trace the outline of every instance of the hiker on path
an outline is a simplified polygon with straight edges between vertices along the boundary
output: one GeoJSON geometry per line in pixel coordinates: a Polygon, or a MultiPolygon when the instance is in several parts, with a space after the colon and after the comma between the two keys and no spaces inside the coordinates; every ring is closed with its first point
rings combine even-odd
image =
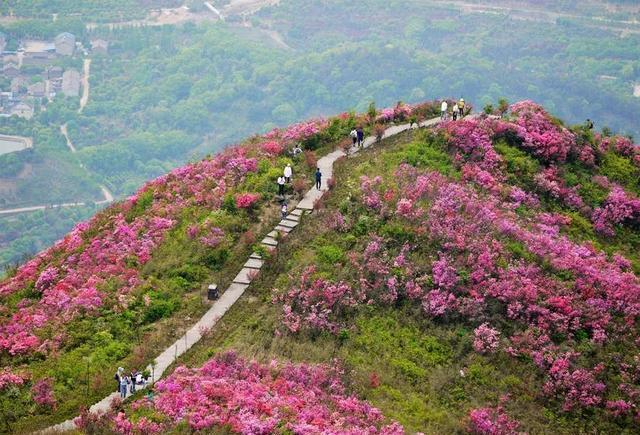
{"type": "Polygon", "coordinates": [[[465,102],[464,98],[460,98],[458,105],[459,107],[459,118],[461,119],[464,117],[465,113],[465,102]]]}
{"type": "Polygon", "coordinates": [[[282,219],[285,219],[287,217],[288,211],[287,203],[285,202],[284,202],[281,207],[281,215],[282,219]]]}
{"type": "Polygon", "coordinates": [[[131,392],[133,395],[136,391],[136,385],[138,374],[137,370],[134,368],[131,372],[130,376],[131,382],[131,392]]]}
{"type": "Polygon", "coordinates": [[[321,189],[321,185],[322,173],[321,173],[319,168],[318,167],[315,173],[316,187],[319,191],[321,189]]]}
{"type": "Polygon", "coordinates": [[[127,395],[127,390],[129,383],[130,383],[128,378],[126,375],[122,374],[120,377],[119,387],[120,397],[124,399],[127,395]]]}
{"type": "Polygon", "coordinates": [[[114,380],[118,383],[117,384],[116,390],[119,391],[120,389],[120,382],[124,372],[124,368],[123,367],[119,367],[116,372],[114,376],[114,380]]]}
{"type": "Polygon", "coordinates": [[[350,134],[349,134],[352,139],[352,146],[354,146],[355,148],[357,141],[358,143],[358,133],[356,129],[355,128],[351,130],[350,134]]]}
{"type": "Polygon", "coordinates": [[[446,100],[443,100],[441,104],[441,120],[446,120],[448,111],[448,104],[446,100]]]}
{"type": "Polygon", "coordinates": [[[594,128],[594,124],[592,120],[588,119],[586,121],[586,127],[588,130],[592,130],[594,128]]]}
{"type": "Polygon", "coordinates": [[[303,152],[299,144],[296,144],[292,151],[293,157],[296,157],[303,152]]]}
{"type": "Polygon", "coordinates": [[[364,142],[364,131],[362,127],[360,126],[358,126],[356,130],[357,134],[357,139],[358,147],[362,147],[364,142]]]}
{"type": "Polygon", "coordinates": [[[281,196],[285,195],[284,194],[285,179],[283,176],[279,176],[277,180],[278,188],[278,194],[281,196]]]}
{"type": "Polygon", "coordinates": [[[455,103],[452,109],[452,117],[453,121],[456,121],[458,118],[459,111],[459,107],[457,103],[455,103]]]}
{"type": "Polygon", "coordinates": [[[292,172],[291,164],[287,164],[286,168],[285,166],[283,173],[284,172],[285,181],[287,184],[291,182],[292,172]]]}

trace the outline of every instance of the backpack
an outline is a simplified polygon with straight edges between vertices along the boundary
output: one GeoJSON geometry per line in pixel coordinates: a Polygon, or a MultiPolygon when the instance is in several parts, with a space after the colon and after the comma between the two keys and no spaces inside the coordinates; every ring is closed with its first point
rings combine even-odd
{"type": "Polygon", "coordinates": [[[350,136],[353,138],[357,138],[358,133],[355,129],[350,132],[350,136]]]}
{"type": "Polygon", "coordinates": [[[120,380],[118,374],[116,374],[118,373],[114,374],[114,380],[118,381],[119,382],[120,380]]]}

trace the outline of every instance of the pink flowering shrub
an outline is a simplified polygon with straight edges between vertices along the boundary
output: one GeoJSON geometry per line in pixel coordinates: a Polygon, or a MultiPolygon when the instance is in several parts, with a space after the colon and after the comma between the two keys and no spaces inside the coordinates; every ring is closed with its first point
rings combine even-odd
{"type": "Polygon", "coordinates": [[[606,236],[613,236],[615,233],[615,225],[628,224],[636,227],[640,225],[640,199],[631,197],[619,186],[614,186],[602,207],[595,209],[592,218],[595,230],[606,236]]]}
{"type": "Polygon", "coordinates": [[[564,162],[575,143],[575,136],[567,129],[554,123],[548,113],[540,106],[530,101],[524,101],[515,104],[510,107],[511,113],[517,117],[512,124],[515,128],[515,132],[523,141],[522,146],[532,151],[534,155],[539,157],[546,161],[564,162]]]}
{"type": "Polygon", "coordinates": [[[248,193],[237,194],[235,199],[236,203],[236,207],[240,209],[249,209],[253,207],[259,200],[261,196],[260,194],[248,193]]]}
{"type": "Polygon", "coordinates": [[[495,329],[490,327],[487,323],[484,323],[478,327],[474,331],[474,337],[473,346],[476,351],[480,353],[493,353],[498,349],[500,332],[495,329]]]}
{"type": "Polygon", "coordinates": [[[133,404],[132,408],[145,411],[141,417],[134,410],[129,418],[120,412],[109,418],[107,425],[120,434],[141,433],[165,433],[183,421],[194,431],[212,430],[225,427],[236,433],[261,434],[284,430],[293,433],[347,433],[399,435],[405,432],[397,422],[386,426],[381,412],[367,403],[347,394],[339,378],[339,372],[325,366],[281,364],[273,360],[268,366],[244,361],[231,352],[208,361],[202,368],[192,369],[180,366],[167,378],[156,383],[154,402],[142,399],[133,404]],[[150,412],[154,415],[153,422],[146,417],[150,412]]]}
{"type": "Polygon", "coordinates": [[[474,434],[479,435],[515,435],[519,433],[518,429],[520,425],[517,421],[512,419],[506,414],[502,405],[494,408],[483,408],[473,409],[469,414],[469,431],[474,434]]]}
{"type": "Polygon", "coordinates": [[[0,372],[0,391],[8,388],[12,386],[19,386],[23,385],[26,379],[23,375],[17,374],[12,372],[10,368],[6,367],[0,372]]]}
{"type": "Polygon", "coordinates": [[[535,176],[535,182],[537,187],[543,192],[548,194],[553,197],[562,201],[571,208],[578,210],[584,209],[585,205],[578,192],[579,185],[570,188],[566,186],[564,182],[559,175],[558,167],[550,166],[535,176]]]}
{"type": "Polygon", "coordinates": [[[278,142],[276,141],[268,141],[261,144],[261,150],[267,154],[267,155],[274,156],[280,155],[283,151],[284,150],[284,146],[278,142]]]}
{"type": "Polygon", "coordinates": [[[32,386],[31,391],[32,397],[35,403],[41,406],[51,407],[55,407],[56,403],[56,400],[53,393],[53,380],[50,378],[43,378],[38,381],[32,386]]]}

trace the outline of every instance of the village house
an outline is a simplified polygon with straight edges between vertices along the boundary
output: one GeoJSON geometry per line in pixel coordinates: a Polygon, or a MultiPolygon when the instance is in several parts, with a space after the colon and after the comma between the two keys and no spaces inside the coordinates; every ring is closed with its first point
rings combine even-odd
{"type": "Polygon", "coordinates": [[[74,35],[66,32],[60,34],[54,39],[55,48],[55,52],[60,55],[69,56],[73,55],[76,47],[76,39],[74,35]]]}
{"type": "Polygon", "coordinates": [[[58,79],[62,78],[63,74],[63,68],[59,66],[50,66],[52,67],[48,67],[43,75],[44,78],[49,80],[58,79]]]}
{"type": "Polygon", "coordinates": [[[24,102],[19,102],[11,108],[10,115],[14,116],[13,115],[27,119],[31,119],[34,114],[34,108],[28,104],[24,102]]]}
{"type": "Polygon", "coordinates": [[[29,83],[26,77],[22,76],[18,76],[14,78],[13,78],[11,82],[10,89],[12,93],[17,94],[24,93],[26,90],[29,83]]]}
{"type": "Polygon", "coordinates": [[[45,96],[45,83],[43,82],[38,82],[36,83],[31,85],[27,87],[27,94],[30,96],[37,98],[41,98],[45,96]]]}
{"type": "Polygon", "coordinates": [[[97,54],[104,55],[108,54],[109,42],[103,39],[95,39],[90,41],[91,45],[91,49],[94,54],[97,54]]]}
{"type": "Polygon", "coordinates": [[[2,71],[3,76],[10,78],[14,78],[18,76],[20,73],[20,71],[17,65],[12,62],[8,63],[7,63],[3,66],[2,71]]]}
{"type": "Polygon", "coordinates": [[[73,69],[68,69],[63,73],[62,82],[62,91],[65,96],[74,97],[79,95],[80,89],[80,85],[81,75],[77,70],[73,69]]]}

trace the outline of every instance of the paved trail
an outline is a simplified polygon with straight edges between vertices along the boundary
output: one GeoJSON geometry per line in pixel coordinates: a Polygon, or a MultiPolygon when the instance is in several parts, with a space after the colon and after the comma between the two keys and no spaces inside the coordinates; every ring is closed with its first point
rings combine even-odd
{"type": "MultiPolygon", "coordinates": [[[[162,352],[147,369],[154,374],[154,380],[160,379],[169,366],[201,339],[204,333],[214,327],[219,319],[225,314],[242,295],[265,263],[258,253],[253,253],[247,260],[243,267],[234,279],[233,282],[221,296],[198,321],[195,325],[162,352]]],[[[347,155],[343,150],[336,150],[319,159],[317,165],[322,173],[324,182],[320,190],[314,187],[307,192],[294,210],[273,229],[260,243],[267,248],[277,248],[279,234],[287,234],[293,231],[305,214],[309,213],[313,210],[315,201],[322,197],[328,190],[326,180],[333,177],[333,166],[336,160],[347,155]]],[[[118,393],[114,392],[89,408],[91,412],[103,412],[108,410],[114,398],[119,397],[118,393]]],[[[76,427],[72,419],[41,431],[43,433],[72,430],[76,427]]],[[[388,138],[408,130],[412,127],[408,124],[389,127],[382,138],[388,138]]],[[[421,123],[420,127],[430,127],[436,125],[441,119],[435,118],[421,123]]],[[[366,137],[363,148],[368,148],[376,142],[375,137],[366,137]]],[[[361,150],[354,147],[347,154],[355,154],[361,150]]],[[[149,384],[141,388],[146,388],[149,384]]]]}

